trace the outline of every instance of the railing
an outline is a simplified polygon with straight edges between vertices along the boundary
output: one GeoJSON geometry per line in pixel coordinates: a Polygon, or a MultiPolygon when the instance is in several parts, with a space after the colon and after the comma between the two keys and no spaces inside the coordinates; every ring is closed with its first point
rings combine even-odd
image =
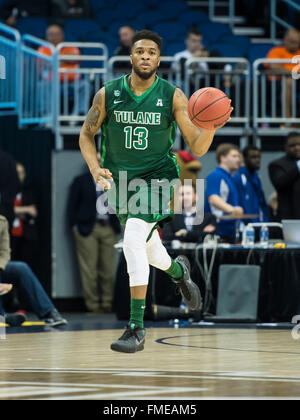
{"type": "Polygon", "coordinates": [[[50,43],[35,37],[28,35],[24,35],[21,40],[19,78],[20,94],[18,108],[19,119],[18,122],[20,127],[32,124],[47,125],[49,128],[53,126],[54,105],[53,78],[53,61],[54,47],[50,43]],[[41,47],[47,48],[48,54],[40,50],[41,47]]]}
{"type": "Polygon", "coordinates": [[[107,69],[108,51],[106,45],[101,43],[61,43],[56,47],[54,57],[54,86],[55,98],[54,117],[55,125],[54,129],[56,138],[56,148],[60,150],[63,146],[61,134],[78,134],[90,106],[93,96],[102,86],[107,79],[107,69]]]}
{"type": "Polygon", "coordinates": [[[211,86],[223,90],[232,101],[234,109],[229,123],[223,128],[217,131],[217,134],[228,135],[247,135],[249,131],[250,113],[250,64],[247,59],[231,58],[189,58],[185,64],[184,88],[185,93],[189,98],[193,92],[201,88],[211,86]],[[208,66],[199,66],[204,63],[208,66]],[[218,67],[213,70],[212,66],[218,67]]]}
{"type": "MultiPolygon", "coordinates": [[[[114,57],[109,60],[106,45],[98,43],[63,43],[55,48],[44,40],[26,35],[20,39],[17,31],[0,24],[0,52],[3,57],[2,66],[6,73],[6,79],[0,78],[0,114],[18,113],[20,127],[32,124],[48,126],[56,133],[56,149],[60,150],[63,146],[62,134],[78,134],[94,95],[103,85],[105,81],[131,71],[130,58],[122,56],[114,57]],[[66,54],[63,48],[80,48],[79,55],[66,54]],[[48,48],[48,53],[38,49],[42,46],[48,48]],[[72,67],[64,66],[71,63],[72,67]]],[[[299,124],[300,113],[297,109],[297,104],[300,100],[299,78],[300,74],[298,70],[300,58],[296,56],[293,60],[280,60],[258,59],[253,64],[253,89],[250,91],[250,63],[244,58],[192,58],[186,61],[183,67],[172,57],[161,57],[161,63],[158,74],[175,85],[182,87],[188,98],[196,90],[203,87],[213,86],[222,90],[231,98],[234,109],[230,122],[216,133],[222,135],[237,135],[244,139],[253,132],[255,136],[285,135],[292,125],[299,124]],[[288,72],[279,68],[270,70],[270,64],[294,64],[293,72],[288,72]],[[253,111],[250,115],[250,105],[253,97],[253,111]]]]}
{"type": "Polygon", "coordinates": [[[297,79],[297,63],[300,63],[300,57],[291,60],[283,59],[258,59],[253,64],[253,128],[256,135],[272,135],[281,136],[290,130],[289,125],[299,123],[299,110],[297,113],[297,103],[300,99],[300,89],[297,95],[297,83],[299,87],[299,82],[297,79]],[[272,69],[268,66],[272,64],[293,64],[295,74],[279,69],[272,69]]]}
{"type": "MultiPolygon", "coordinates": [[[[224,2],[218,2],[219,1],[213,0],[209,0],[209,17],[211,21],[218,21],[219,17],[216,12],[216,9],[219,3],[224,7],[224,2]]],[[[232,30],[234,28],[235,20],[235,0],[227,0],[228,8],[228,13],[227,17],[229,18],[229,22],[228,22],[232,30]]]]}
{"type": "MultiPolygon", "coordinates": [[[[161,61],[160,67],[159,67],[157,72],[158,76],[167,80],[171,83],[176,85],[180,85],[180,76],[178,63],[173,56],[162,56],[160,61],[161,61]]],[[[110,58],[108,62],[108,80],[121,76],[127,73],[131,72],[130,58],[127,56],[115,56],[110,58]]]]}
{"type": "Polygon", "coordinates": [[[17,109],[19,101],[19,96],[20,90],[18,87],[18,77],[20,40],[20,35],[18,31],[11,28],[6,25],[0,23],[0,49],[1,73],[2,77],[0,77],[0,115],[12,113],[17,113],[17,109]]]}
{"type": "MultiPolygon", "coordinates": [[[[285,29],[289,29],[293,27],[291,25],[282,19],[278,16],[277,15],[277,6],[280,2],[280,0],[270,0],[270,35],[272,42],[276,41],[276,35],[277,31],[276,24],[282,25],[285,29]]],[[[289,6],[293,7],[296,11],[300,11],[300,5],[295,2],[296,1],[288,0],[281,0],[281,1],[289,6]]]]}

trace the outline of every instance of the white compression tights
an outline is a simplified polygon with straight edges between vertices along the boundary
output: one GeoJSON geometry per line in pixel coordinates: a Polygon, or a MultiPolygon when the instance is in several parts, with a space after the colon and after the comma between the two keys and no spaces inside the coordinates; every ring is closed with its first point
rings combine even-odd
{"type": "Polygon", "coordinates": [[[171,259],[161,241],[157,230],[154,231],[150,240],[146,244],[146,239],[156,223],[149,223],[137,218],[129,218],[126,223],[124,234],[123,250],[127,264],[127,271],[129,275],[130,283],[130,287],[140,286],[148,284],[149,276],[149,264],[162,270],[167,270],[171,265],[171,259]]]}

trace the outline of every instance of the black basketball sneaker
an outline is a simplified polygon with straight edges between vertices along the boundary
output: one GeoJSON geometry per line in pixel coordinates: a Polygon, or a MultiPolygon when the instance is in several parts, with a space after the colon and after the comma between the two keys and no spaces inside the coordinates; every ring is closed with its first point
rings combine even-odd
{"type": "Polygon", "coordinates": [[[202,299],[200,291],[197,285],[191,280],[190,273],[191,269],[190,267],[190,263],[187,257],[183,255],[179,255],[175,260],[175,262],[179,263],[182,268],[183,272],[183,276],[181,278],[177,279],[172,278],[172,280],[178,288],[186,305],[192,310],[201,310],[202,306],[202,299]]]}
{"type": "Polygon", "coordinates": [[[115,351],[127,353],[134,353],[140,351],[144,349],[145,337],[146,333],[145,329],[139,327],[134,324],[128,324],[125,331],[122,336],[111,344],[111,349],[115,351]]]}

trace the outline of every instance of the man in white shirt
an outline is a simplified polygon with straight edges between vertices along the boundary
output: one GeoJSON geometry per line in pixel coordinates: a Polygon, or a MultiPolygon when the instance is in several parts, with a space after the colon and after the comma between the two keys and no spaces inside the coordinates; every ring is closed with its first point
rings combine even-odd
{"type": "MultiPolygon", "coordinates": [[[[203,45],[202,41],[203,37],[202,33],[196,28],[193,28],[188,31],[187,36],[185,42],[187,49],[182,51],[175,54],[174,57],[180,64],[181,70],[181,79],[184,80],[184,64],[186,60],[192,57],[196,58],[201,57],[208,57],[208,52],[203,45]]],[[[204,62],[196,63],[193,68],[195,71],[200,69],[206,71],[209,69],[207,63],[203,61],[204,62]]]]}

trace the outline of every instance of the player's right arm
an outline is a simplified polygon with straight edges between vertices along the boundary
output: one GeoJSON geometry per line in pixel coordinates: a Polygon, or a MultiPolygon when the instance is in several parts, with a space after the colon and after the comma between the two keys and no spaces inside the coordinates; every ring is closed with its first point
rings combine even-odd
{"type": "Polygon", "coordinates": [[[107,169],[100,167],[97,158],[97,152],[94,138],[102,124],[106,116],[105,103],[105,88],[103,87],[98,91],[94,97],[92,105],[86,117],[80,133],[79,144],[82,154],[97,185],[103,188],[110,189],[110,183],[106,179],[113,180],[111,172],[107,169]]]}

